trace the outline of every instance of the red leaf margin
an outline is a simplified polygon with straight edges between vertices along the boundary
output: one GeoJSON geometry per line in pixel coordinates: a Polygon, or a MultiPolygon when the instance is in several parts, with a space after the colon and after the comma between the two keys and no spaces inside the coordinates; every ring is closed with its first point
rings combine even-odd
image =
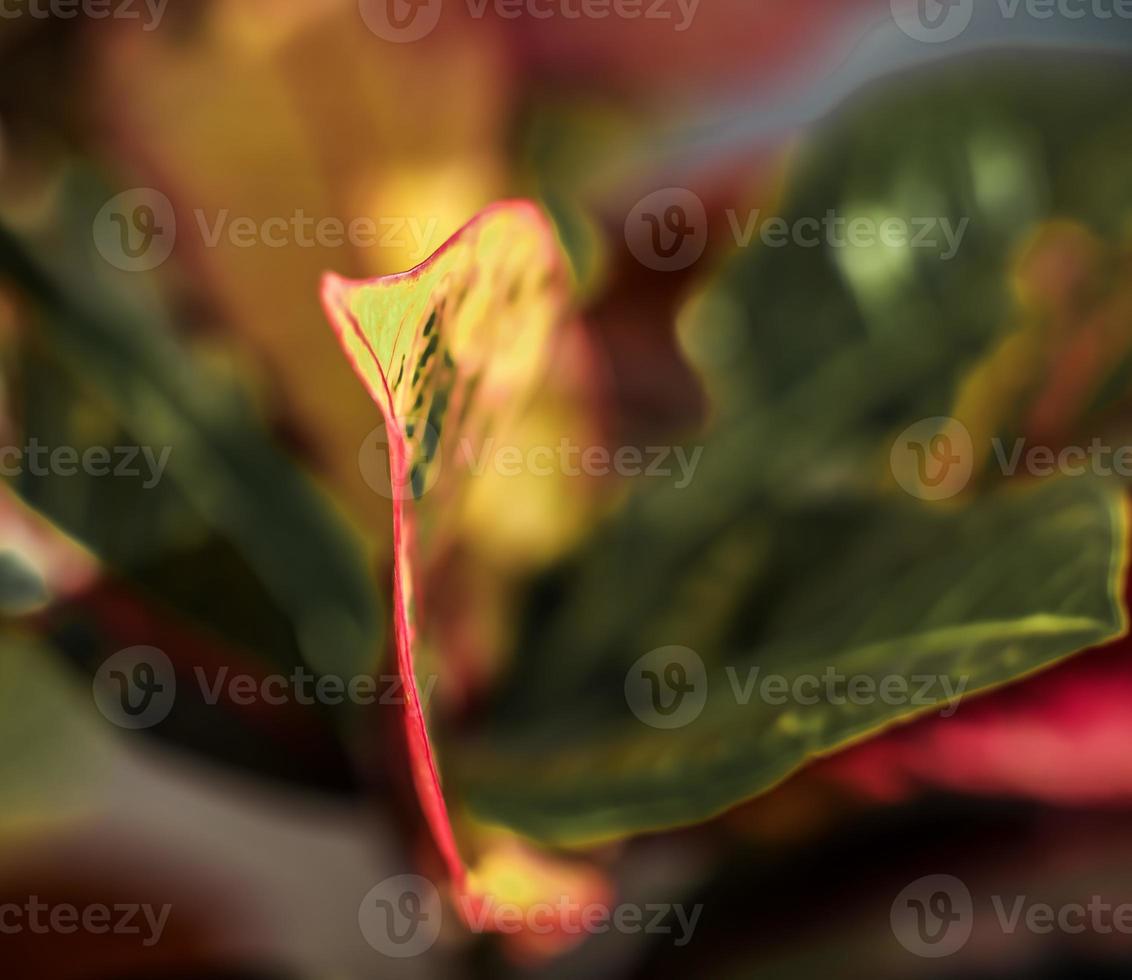
{"type": "MultiPolygon", "coordinates": [[[[414,283],[451,249],[477,235],[482,226],[502,212],[509,211],[539,230],[556,288],[561,291],[565,309],[566,269],[559,244],[545,214],[531,201],[516,199],[500,201],[482,210],[445,241],[432,255],[408,271],[366,279],[348,279],[329,272],[322,277],[320,296],[323,309],[350,364],[381,411],[387,429],[391,486],[408,486],[409,466],[406,438],[397,416],[390,384],[376,352],[347,302],[350,291],[370,286],[388,286],[414,283]],[[347,327],[373,360],[381,383],[375,386],[352,349],[347,327]]],[[[469,915],[477,914],[485,897],[470,894],[469,875],[454,832],[415,677],[413,654],[417,630],[406,608],[404,596],[411,593],[412,563],[416,533],[414,513],[396,493],[392,502],[393,544],[394,640],[398,671],[405,693],[404,723],[412,778],[425,817],[456,892],[473,901],[456,904],[469,915]]]]}

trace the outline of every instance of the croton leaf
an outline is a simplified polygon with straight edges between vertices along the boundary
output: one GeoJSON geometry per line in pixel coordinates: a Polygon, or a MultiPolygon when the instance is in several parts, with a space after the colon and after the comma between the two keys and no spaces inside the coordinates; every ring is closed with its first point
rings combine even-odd
{"type": "Polygon", "coordinates": [[[128,445],[151,453],[162,469],[149,478],[100,480],[80,471],[75,477],[40,476],[26,469],[12,484],[26,502],[97,555],[113,571],[136,579],[147,591],[226,636],[235,632],[288,671],[304,658],[316,671],[346,676],[372,669],[382,634],[381,618],[361,549],[292,460],[276,446],[239,391],[211,371],[180,342],[161,313],[134,294],[108,285],[90,238],[91,221],[107,190],[87,171],[78,170],[61,187],[60,214],[71,216],[47,242],[42,234],[0,227],[0,282],[18,297],[22,331],[5,361],[20,372],[13,410],[22,423],[22,438],[85,450],[93,440],[104,446],[128,445]],[[165,576],[154,571],[171,553],[183,558],[190,547],[199,546],[201,564],[209,564],[209,589],[194,592],[183,573],[165,576]],[[215,600],[218,586],[239,598],[227,614],[215,600]]]}
{"type": "MultiPolygon", "coordinates": [[[[460,752],[461,793],[477,817],[555,844],[583,844],[645,830],[700,821],[775,784],[804,762],[915,713],[1022,676],[1084,647],[1112,638],[1124,629],[1120,596],[1125,518],[1119,494],[1103,485],[1065,480],[981,499],[958,509],[907,503],[855,505],[834,516],[809,509],[777,522],[782,546],[802,554],[804,588],[786,585],[767,603],[747,610],[766,619],[760,631],[715,638],[714,645],[692,641],[685,619],[665,617],[666,643],[690,651],[640,668],[661,672],[678,662],[690,686],[690,711],[672,729],[642,715],[625,693],[636,662],[661,644],[648,623],[619,650],[602,644],[602,670],[556,670],[554,698],[532,691],[534,705],[521,721],[502,726],[460,752]],[[882,692],[886,684],[899,685],[900,696],[851,697],[852,683],[882,692]],[[782,678],[777,693],[761,686],[766,678],[782,678]]],[[[727,561],[725,540],[690,567],[670,601],[675,608],[710,593],[710,580],[727,561]]],[[[741,527],[730,535],[744,549],[751,542],[741,527]]]]}
{"type": "Polygon", "coordinates": [[[450,822],[418,683],[418,664],[429,656],[421,609],[429,600],[420,560],[423,553],[434,551],[450,527],[466,483],[439,479],[446,463],[451,467],[457,452],[469,453],[522,412],[547,372],[555,327],[563,322],[567,293],[566,269],[550,226],[539,210],[526,202],[504,202],[482,212],[421,265],[405,273],[364,281],[349,281],[332,274],[325,276],[322,293],[325,311],[355,369],[381,411],[385,423],[394,527],[394,628],[397,665],[406,691],[405,720],[414,781],[431,829],[458,891],[469,890],[468,874],[450,822]]]}
{"type": "MultiPolygon", "coordinates": [[[[1112,67],[1008,80],[963,66],[860,100],[831,121],[800,151],[781,214],[787,225],[816,216],[897,216],[952,229],[956,249],[836,246],[741,249],[681,317],[685,340],[714,406],[714,426],[703,436],[701,464],[686,489],[643,485],[570,566],[549,577],[533,604],[514,667],[478,739],[466,738],[448,763],[474,816],[551,843],[584,843],[701,820],[766,789],[809,760],[919,712],[943,706],[962,683],[962,696],[1018,678],[1124,630],[1120,585],[1127,525],[1120,488],[1077,477],[1018,487],[982,474],[949,503],[919,502],[895,487],[889,456],[900,433],[919,421],[951,415],[978,437],[981,462],[989,439],[1013,418],[967,396],[971,379],[1036,312],[1017,291],[1019,253],[1055,216],[1070,217],[1115,238],[1118,218],[1094,207],[1083,181],[1058,183],[1069,133],[1087,130],[1085,106],[1125,126],[1126,106],[1102,106],[1112,67]],[[924,702],[837,704],[838,691],[811,704],[787,697],[772,705],[747,686],[756,669],[787,684],[828,671],[874,684],[934,678],[924,702]],[[680,727],[652,728],[631,711],[626,684],[647,654],[653,684],[669,678],[703,696],[701,714],[680,727]],[[1019,176],[994,195],[971,196],[970,181],[987,182],[1005,161],[1019,176]]],[[[1128,336],[1120,301],[1086,319],[1071,307],[1054,324],[1062,350],[1090,343],[1100,364],[1120,356],[1110,337],[1128,336]]],[[[1026,384],[1012,408],[1033,405],[1033,392],[1062,392],[1056,356],[1026,362],[1026,384]]],[[[1097,430],[1086,392],[1073,392],[1074,427],[1058,436],[1087,441],[1097,430]]],[[[1093,371],[1087,385],[1110,385],[1111,372],[1093,371]]]]}
{"type": "Polygon", "coordinates": [[[1100,804],[1125,804],[1132,796],[1132,762],[1123,748],[1132,734],[1132,720],[1127,709],[1132,693],[1132,644],[1127,636],[1105,648],[1070,660],[1022,684],[1011,686],[966,706],[952,719],[929,717],[828,759],[812,773],[818,780],[830,780],[864,798],[886,802],[901,801],[941,787],[948,791],[1000,798],[1015,797],[1038,800],[1057,806],[1090,806],[1100,804]]]}

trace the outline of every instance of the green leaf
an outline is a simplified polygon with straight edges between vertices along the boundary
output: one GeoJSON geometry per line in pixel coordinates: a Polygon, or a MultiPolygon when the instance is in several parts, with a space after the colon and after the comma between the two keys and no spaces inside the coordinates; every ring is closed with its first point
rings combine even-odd
{"type": "MultiPolygon", "coordinates": [[[[672,731],[654,728],[634,714],[624,694],[627,674],[656,638],[605,651],[606,669],[581,677],[559,670],[554,704],[538,701],[539,717],[496,730],[485,741],[458,755],[463,792],[475,816],[553,843],[577,843],[701,820],[771,786],[809,759],[939,703],[948,691],[969,695],[1041,668],[1074,651],[1113,638],[1125,628],[1119,602],[1122,546],[1127,531],[1119,492],[1098,483],[1064,480],[996,495],[957,509],[908,504],[853,508],[831,523],[827,515],[799,514],[780,533],[810,532],[814,565],[769,609],[757,646],[693,647],[706,665],[704,711],[672,731]],[[821,701],[806,705],[813,684],[803,681],[803,698],[753,695],[743,704],[752,669],[783,676],[792,691],[799,677],[820,677],[832,667],[840,678],[868,677],[879,687],[886,677],[907,679],[905,702],[893,706],[877,695],[852,701],[839,682],[821,688],[821,701]],[[925,703],[909,704],[927,678],[934,678],[925,703]]],[[[709,591],[713,572],[707,560],[685,578],[709,591]]],[[[691,647],[691,634],[668,629],[667,643],[691,647]]]]}
{"type": "Polygon", "coordinates": [[[0,759],[0,831],[16,831],[74,814],[89,804],[106,774],[112,753],[106,722],[98,718],[88,691],[85,700],[78,684],[48,649],[23,638],[0,636],[0,739],[5,747],[0,759]]]}
{"type": "MultiPolygon", "coordinates": [[[[76,226],[51,252],[68,276],[48,271],[15,235],[0,226],[0,274],[25,294],[36,314],[40,343],[23,365],[40,384],[26,387],[28,435],[83,449],[93,420],[102,445],[129,444],[170,451],[164,478],[152,488],[124,480],[22,475],[15,488],[30,503],[100,554],[110,565],[149,586],[147,571],[177,553],[225,554],[212,537],[227,541],[252,575],[235,568],[230,580],[242,584],[250,577],[290,623],[291,644],[316,671],[347,676],[371,671],[378,661],[383,631],[375,591],[360,545],[298,468],[274,446],[240,398],[191,359],[156,310],[141,311],[101,285],[90,243],[90,228],[100,197],[88,181],[77,180],[63,211],[76,226]],[[71,405],[70,413],[50,400],[59,398],[71,405]]],[[[220,577],[210,583],[205,597],[186,596],[173,577],[163,597],[199,616],[219,609],[220,577]]],[[[275,656],[286,667],[296,659],[285,647],[275,656]]],[[[262,595],[254,594],[253,607],[263,607],[262,595]]]]}
{"type": "Polygon", "coordinates": [[[919,420],[952,414],[964,378],[1016,327],[1017,303],[1010,278],[1016,249],[1044,222],[1067,214],[1112,232],[1116,216],[1132,211],[1127,195],[1105,216],[1060,175],[1074,166],[1072,134],[1129,113],[1099,94],[1113,90],[1111,65],[1075,74],[1043,71],[1020,80],[962,66],[866,99],[835,117],[801,154],[782,215],[789,222],[827,215],[969,220],[961,247],[948,259],[937,249],[753,247],[739,251],[684,316],[684,340],[713,401],[716,422],[701,442],[702,462],[687,489],[641,486],[585,551],[536,590],[510,678],[477,738],[452,749],[449,767],[474,816],[552,843],[581,843],[702,820],[768,788],[810,759],[946,701],[1007,682],[1123,632],[1121,580],[1127,529],[1120,488],[1081,478],[1019,486],[975,481],[963,497],[930,506],[895,488],[887,460],[897,434],[919,420]],[[685,681],[703,663],[702,711],[675,728],[652,727],[633,712],[626,684],[646,654],[672,646],[693,652],[654,654],[654,677],[685,681]],[[780,705],[757,692],[743,703],[752,669],[791,685],[801,677],[892,679],[934,678],[932,688],[888,702],[840,703],[837,687],[811,704],[792,694],[780,705]]]}
{"type": "Polygon", "coordinates": [[[12,551],[0,551],[0,615],[11,616],[19,615],[43,605],[49,599],[46,585],[39,573],[19,553],[12,551]]]}

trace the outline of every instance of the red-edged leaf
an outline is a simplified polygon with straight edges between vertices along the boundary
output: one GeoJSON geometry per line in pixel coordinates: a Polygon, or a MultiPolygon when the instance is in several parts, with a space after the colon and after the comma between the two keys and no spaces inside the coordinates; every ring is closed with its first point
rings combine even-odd
{"type": "Polygon", "coordinates": [[[544,216],[531,203],[515,201],[493,205],[473,219],[424,263],[407,272],[366,281],[349,281],[329,273],[323,280],[323,307],[358,375],[381,410],[386,427],[394,533],[394,631],[398,669],[406,690],[405,720],[413,779],[428,821],[458,893],[474,892],[451,824],[414,667],[429,652],[419,607],[428,603],[422,580],[421,555],[436,552],[457,517],[466,482],[451,477],[456,451],[475,452],[491,434],[504,430],[520,414],[547,374],[555,329],[563,320],[568,282],[556,239],[544,216]],[[450,477],[442,480],[447,460],[450,477]]]}

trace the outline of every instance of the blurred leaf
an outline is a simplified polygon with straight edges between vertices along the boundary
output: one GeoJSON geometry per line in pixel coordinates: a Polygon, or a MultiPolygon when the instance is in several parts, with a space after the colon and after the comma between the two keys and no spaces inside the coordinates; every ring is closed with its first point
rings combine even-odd
{"type": "MultiPolygon", "coordinates": [[[[95,475],[81,467],[65,476],[50,467],[36,474],[28,465],[11,483],[25,501],[59,527],[76,536],[115,573],[128,579],[140,594],[166,608],[171,617],[179,614],[252,652],[262,661],[287,670],[304,661],[292,619],[243,552],[207,514],[196,508],[169,471],[155,481],[148,461],[139,456],[135,462],[136,475],[95,475]],[[219,593],[228,601],[215,602],[219,593]]],[[[34,439],[43,447],[71,446],[83,454],[93,447],[127,447],[146,442],[99,392],[72,370],[57,350],[35,341],[22,345],[14,362],[17,384],[13,406],[20,422],[20,446],[34,439]]],[[[175,445],[167,460],[170,468],[178,459],[175,445]]],[[[122,458],[116,453],[110,464],[116,467],[122,458]]],[[[163,450],[155,445],[151,453],[158,458],[163,450]]]]}
{"type": "MultiPolygon", "coordinates": [[[[337,715],[313,693],[314,678],[310,671],[292,696],[279,699],[245,696],[237,686],[252,682],[261,693],[269,679],[295,676],[263,658],[258,647],[238,646],[184,618],[168,606],[112,578],[103,578],[83,593],[54,604],[38,624],[55,651],[92,676],[112,653],[140,644],[156,648],[169,658],[177,682],[169,714],[143,733],[160,738],[164,744],[191,751],[197,759],[215,760],[231,771],[242,771],[304,790],[356,797],[360,784],[355,760],[349,755],[357,740],[343,738],[343,729],[358,723],[364,713],[337,715]]],[[[183,561],[154,569],[155,574],[188,577],[206,571],[183,561]]]]}
{"type": "MultiPolygon", "coordinates": [[[[114,530],[125,514],[138,514],[138,506],[111,506],[117,499],[105,484],[126,485],[129,480],[79,480],[77,476],[36,484],[49,504],[80,504],[78,512],[108,536],[110,549],[141,584],[132,583],[100,565],[88,551],[17,497],[7,484],[0,484],[0,536],[8,549],[0,554],[0,574],[11,590],[0,598],[0,610],[37,636],[46,657],[62,658],[90,677],[111,653],[141,643],[159,648],[169,658],[181,682],[170,714],[147,733],[228,767],[322,791],[356,794],[358,780],[342,737],[342,715],[323,705],[250,703],[223,690],[210,699],[198,680],[197,671],[211,678],[237,673],[263,683],[266,676],[282,673],[278,657],[295,649],[286,622],[243,563],[214,537],[210,546],[187,551],[159,550],[169,541],[159,535],[120,535],[122,547],[114,549],[114,530]],[[239,605],[218,605],[213,598],[218,587],[239,605]]],[[[64,378],[50,389],[63,410],[72,408],[64,378]]],[[[188,510],[180,523],[195,527],[196,516],[188,510]]]]}
{"type": "MultiPolygon", "coordinates": [[[[270,596],[290,620],[302,656],[318,671],[350,675],[371,671],[377,662],[382,630],[374,590],[358,546],[296,467],[277,450],[252,419],[246,405],[188,360],[165,326],[109,299],[92,275],[80,283],[56,281],[10,232],[0,227],[0,272],[31,299],[51,361],[70,374],[69,382],[94,391],[113,421],[129,433],[132,444],[169,452],[166,476],[155,488],[102,487],[97,491],[117,498],[115,522],[105,524],[106,509],[80,506],[72,487],[50,494],[51,481],[34,481],[25,474],[17,489],[81,540],[102,543],[109,559],[137,571],[138,555],[162,550],[149,536],[174,549],[188,537],[183,517],[188,508],[234,543],[270,596]],[[119,538],[114,530],[124,523],[133,527],[133,533],[119,538]]],[[[89,236],[94,196],[79,192],[72,204],[76,232],[89,236]]],[[[81,437],[66,429],[67,445],[82,445],[81,437]]],[[[73,427],[76,416],[59,421],[73,427]]]]}
{"type": "MultiPolygon", "coordinates": [[[[766,617],[758,644],[694,647],[706,664],[705,709],[681,729],[652,729],[632,713],[624,694],[628,669],[654,640],[604,650],[606,669],[580,678],[567,666],[553,672],[554,698],[524,705],[525,723],[499,727],[485,744],[458,753],[461,788],[477,816],[553,843],[578,842],[701,820],[777,782],[808,759],[911,714],[913,702],[857,704],[815,691],[812,707],[787,698],[779,705],[741,695],[753,669],[794,680],[835,670],[841,678],[870,677],[878,691],[884,678],[905,678],[911,695],[927,677],[925,708],[945,700],[948,690],[968,694],[1018,677],[1084,647],[1112,638],[1124,628],[1118,596],[1121,550],[1126,528],[1118,496],[1103,485],[1064,481],[981,500],[954,511],[909,504],[853,509],[831,534],[828,515],[803,513],[782,535],[788,557],[792,531],[815,536],[803,549],[810,558],[774,602],[755,606],[766,617]]],[[[689,634],[670,627],[667,644],[691,646],[689,634]]],[[[687,570],[707,589],[710,577],[687,570]]]]}
{"type": "Polygon", "coordinates": [[[292,427],[317,454],[320,471],[376,548],[389,551],[389,510],[358,475],[357,452],[371,426],[371,407],[321,323],[317,281],[328,267],[348,276],[397,272],[423,260],[479,208],[507,193],[509,118],[514,83],[509,54],[497,25],[470,17],[462,5],[451,5],[426,43],[393,47],[365,27],[356,2],[318,4],[202,5],[166,13],[166,19],[193,17],[193,30],[103,31],[84,59],[84,86],[73,101],[97,118],[114,105],[113,159],[119,168],[164,191],[179,207],[178,251],[193,268],[195,291],[217,305],[229,334],[247,348],[276,391],[292,427]],[[292,225],[280,247],[245,247],[228,231],[239,217],[262,223],[291,218],[311,222],[305,230],[292,225]],[[335,220],[349,226],[372,219],[378,232],[368,241],[351,233],[337,243],[314,227],[335,220]],[[206,242],[197,222],[223,229],[215,242],[206,242]],[[247,180],[249,173],[273,173],[285,161],[275,180],[247,180]],[[464,43],[474,24],[476,44],[464,43]]]}
{"type": "Polygon", "coordinates": [[[1011,276],[1019,307],[1018,324],[972,371],[957,394],[953,416],[964,419],[985,465],[989,466],[994,435],[1008,444],[1019,435],[1058,451],[1068,445],[1087,445],[1093,437],[1107,436],[1113,416],[1130,403],[1132,380],[1132,249],[1111,246],[1081,223],[1061,221],[1040,226],[1022,249],[1011,276]]]}
{"type": "Polygon", "coordinates": [[[41,605],[47,600],[48,594],[46,585],[37,571],[18,554],[11,551],[1,551],[0,556],[0,615],[16,615],[41,605]]]}
{"type": "MultiPolygon", "coordinates": [[[[1119,71],[1108,64],[1073,76],[978,77],[966,64],[864,99],[830,121],[801,153],[782,217],[789,223],[826,216],[925,219],[967,229],[956,249],[839,245],[742,248],[684,314],[681,333],[713,400],[716,424],[703,440],[701,464],[686,489],[643,486],[586,550],[536,591],[511,680],[495,702],[480,742],[453,747],[453,770],[475,816],[550,842],[589,841],[700,820],[767,788],[804,762],[915,712],[913,704],[740,704],[735,689],[754,667],[791,678],[834,670],[843,676],[966,678],[967,692],[1009,681],[1123,630],[1119,588],[1126,528],[1119,489],[1079,478],[1028,489],[1012,487],[934,507],[912,501],[893,486],[888,453],[898,432],[917,420],[955,414],[975,430],[981,419],[955,399],[971,369],[1013,329],[1021,315],[1011,281],[1016,251],[1050,214],[1079,213],[1114,236],[1132,200],[1115,200],[1103,216],[1054,179],[1077,134],[1104,118],[1127,118],[1127,106],[1102,97],[1119,71]],[[626,704],[626,677],[638,658],[667,645],[690,648],[705,663],[707,708],[683,728],[652,730],[626,704]]],[[[938,681],[928,705],[947,699],[938,681]]]]}
{"type": "Polygon", "coordinates": [[[25,638],[0,635],[0,739],[5,747],[0,760],[0,832],[12,832],[33,827],[41,829],[44,823],[67,817],[90,800],[105,773],[112,750],[102,722],[96,716],[92,700],[82,698],[75,683],[48,648],[25,638]]]}
{"type": "Polygon", "coordinates": [[[1124,748],[1132,734],[1132,720],[1127,709],[1132,692],[1132,639],[1128,637],[1060,664],[1049,671],[968,704],[953,719],[927,718],[837,755],[813,770],[814,780],[850,788],[854,795],[886,803],[915,797],[935,789],[1000,799],[1009,797],[1038,800],[1056,807],[1086,807],[1100,803],[1123,804],[1132,797],[1132,765],[1124,748]]]}

